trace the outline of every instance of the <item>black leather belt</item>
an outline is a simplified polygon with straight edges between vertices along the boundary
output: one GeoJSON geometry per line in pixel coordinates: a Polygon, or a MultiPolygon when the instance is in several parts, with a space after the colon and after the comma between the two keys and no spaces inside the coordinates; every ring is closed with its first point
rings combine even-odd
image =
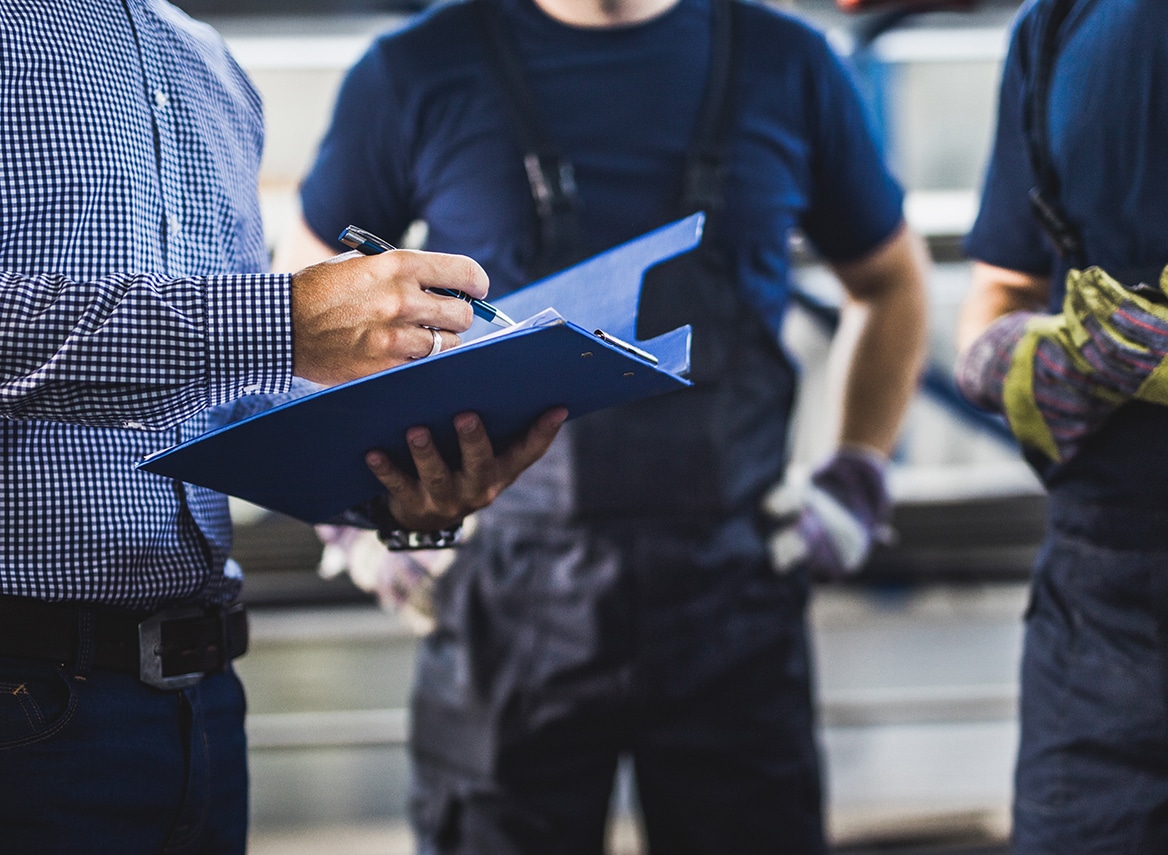
{"type": "Polygon", "coordinates": [[[83,631],[89,639],[92,667],[131,673],[147,684],[162,689],[180,689],[196,684],[207,674],[223,670],[230,661],[246,652],[248,645],[248,620],[242,603],[226,607],[181,607],[150,613],[134,613],[75,603],[50,603],[28,598],[0,597],[0,656],[35,658],[65,663],[77,661],[82,650],[83,631]]]}

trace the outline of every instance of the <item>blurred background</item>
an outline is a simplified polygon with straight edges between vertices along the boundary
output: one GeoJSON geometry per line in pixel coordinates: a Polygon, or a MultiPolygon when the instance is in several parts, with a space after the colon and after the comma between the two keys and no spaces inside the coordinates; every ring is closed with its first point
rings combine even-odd
{"type": "MultiPolygon", "coordinates": [[[[839,853],[1005,853],[1022,619],[1028,574],[1042,526],[1043,495],[999,423],[961,405],[950,387],[954,320],[969,274],[959,244],[975,213],[976,195],[993,128],[997,78],[1017,0],[984,0],[963,11],[841,13],[832,0],[792,0],[779,4],[827,29],[837,50],[851,59],[892,167],[908,189],[907,218],[928,239],[933,255],[931,365],[906,426],[893,475],[898,541],[878,554],[860,581],[817,589],[810,612],[818,671],[819,710],[832,841],[839,853]]],[[[416,639],[407,626],[343,578],[325,581],[315,572],[320,546],[308,525],[237,503],[238,559],[247,573],[245,596],[253,609],[253,650],[237,665],[248,688],[253,797],[252,853],[412,853],[404,817],[408,771],[406,706],[416,639]]],[[[315,152],[342,75],[377,33],[400,25],[422,5],[371,0],[181,0],[176,4],[219,28],[265,98],[268,132],[261,187],[265,225],[272,245],[296,215],[296,185],[315,152]]],[[[804,298],[783,331],[787,345],[800,358],[804,379],[800,413],[817,412],[836,286],[805,254],[798,275],[804,298]]],[[[622,772],[614,800],[611,853],[640,853],[633,784],[622,772]]],[[[794,466],[804,466],[823,452],[823,425],[803,415],[796,423],[794,466]]]]}

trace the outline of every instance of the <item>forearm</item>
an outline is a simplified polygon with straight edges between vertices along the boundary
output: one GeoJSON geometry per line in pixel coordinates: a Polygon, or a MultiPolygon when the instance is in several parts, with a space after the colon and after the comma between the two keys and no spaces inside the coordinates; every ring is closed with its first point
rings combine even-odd
{"type": "Polygon", "coordinates": [[[1049,285],[1048,277],[1015,271],[975,262],[972,268],[969,294],[962,305],[957,328],[957,346],[959,353],[964,351],[991,325],[1001,317],[1015,312],[1034,313],[1045,311],[1049,285]]]}
{"type": "Polygon", "coordinates": [[[849,293],[832,348],[833,371],[841,396],[838,442],[842,444],[863,446],[885,454],[891,453],[904,415],[916,389],[925,354],[927,335],[926,259],[924,247],[916,237],[905,231],[859,277],[855,270],[841,271],[849,293]]]}
{"type": "Polygon", "coordinates": [[[198,412],[244,394],[283,392],[291,380],[291,333],[289,325],[287,277],[254,274],[174,280],[154,275],[110,275],[91,282],[76,282],[50,275],[30,277],[0,272],[0,418],[62,421],[99,427],[135,427],[163,429],[183,421],[198,412]]]}
{"type": "Polygon", "coordinates": [[[850,355],[843,358],[844,371],[839,437],[840,444],[864,446],[888,454],[892,450],[904,415],[917,385],[923,360],[925,342],[923,300],[921,306],[910,304],[899,308],[856,305],[846,307],[839,335],[853,339],[850,355]],[[905,310],[915,313],[920,309],[920,323],[913,323],[913,315],[904,315],[905,310]]]}

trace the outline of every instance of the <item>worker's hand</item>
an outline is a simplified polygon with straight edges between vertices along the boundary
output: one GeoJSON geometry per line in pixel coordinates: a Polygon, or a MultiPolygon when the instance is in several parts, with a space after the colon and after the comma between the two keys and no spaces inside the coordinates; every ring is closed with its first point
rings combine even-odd
{"type": "Polygon", "coordinates": [[[389,511],[402,528],[414,531],[437,531],[455,526],[468,515],[488,505],[528,467],[547,451],[567,416],[566,408],[557,407],[542,415],[523,438],[497,457],[481,421],[474,413],[463,413],[455,417],[454,423],[461,451],[462,470],[452,472],[439,453],[428,430],[423,427],[413,427],[406,434],[418,478],[413,478],[394,465],[382,451],[370,451],[366,457],[367,465],[388,491],[389,511]]]}
{"type": "Polygon", "coordinates": [[[1168,404],[1168,308],[1168,269],[1161,277],[1158,287],[1141,285],[1130,291],[1098,267],[1083,271],[1071,271],[1068,275],[1064,314],[1068,315],[1067,346],[1078,346],[1084,368],[1089,371],[1098,384],[1125,400],[1133,397],[1161,404],[1168,404]]]}
{"type": "Polygon", "coordinates": [[[1052,316],[1021,312],[1007,314],[993,323],[960,355],[955,373],[958,387],[975,406],[1004,413],[1020,443],[1039,450],[1054,461],[1067,462],[1122,403],[1135,397],[1168,405],[1168,371],[1164,366],[1168,351],[1168,306],[1126,289],[1099,268],[1069,272],[1063,312],[1052,316]]]}
{"type": "Polygon", "coordinates": [[[813,576],[820,579],[839,580],[859,571],[868,559],[875,544],[890,540],[891,501],[886,488],[884,474],[885,462],[881,456],[865,449],[842,448],[813,473],[808,483],[801,488],[786,484],[767,498],[766,509],[780,523],[769,542],[773,567],[781,574],[805,564],[813,576]]]}
{"type": "Polygon", "coordinates": [[[956,385],[965,397],[977,407],[1006,415],[1015,436],[1025,446],[1037,449],[1054,461],[1067,461],[1077,453],[1085,439],[1098,430],[1123,399],[1106,391],[1068,350],[1068,320],[1065,313],[1051,316],[1027,312],[1014,312],[997,319],[960,355],[955,370],[956,385]]]}
{"type": "MultiPolygon", "coordinates": [[[[376,595],[382,607],[401,616],[406,623],[419,633],[429,631],[433,617],[433,591],[436,580],[453,562],[457,551],[452,549],[393,551],[386,549],[373,530],[344,526],[320,525],[315,528],[323,544],[319,572],[324,578],[332,578],[346,571],[357,588],[376,595]]],[[[472,517],[463,528],[468,531],[472,517]]]]}
{"type": "Polygon", "coordinates": [[[463,300],[431,293],[425,289],[437,287],[455,289],[479,299],[487,295],[488,277],[478,264],[466,256],[403,250],[367,256],[355,252],[343,254],[293,273],[291,289],[291,312],[293,343],[293,374],[318,383],[334,384],[365,376],[431,354],[437,333],[443,350],[460,343],[459,333],[469,328],[473,319],[472,307],[463,300]]]}

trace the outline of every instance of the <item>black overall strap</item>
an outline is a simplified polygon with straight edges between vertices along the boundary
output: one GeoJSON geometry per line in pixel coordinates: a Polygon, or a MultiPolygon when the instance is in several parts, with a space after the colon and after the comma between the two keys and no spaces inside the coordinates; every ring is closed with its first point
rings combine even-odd
{"type": "Polygon", "coordinates": [[[477,8],[491,63],[505,87],[512,113],[512,126],[520,144],[526,174],[539,223],[538,255],[530,272],[537,277],[548,274],[579,260],[578,203],[573,166],[558,150],[544,131],[533,95],[524,76],[517,54],[507,35],[491,0],[478,0],[474,4],[477,8]]]}
{"type": "Polygon", "coordinates": [[[681,214],[688,214],[700,210],[713,214],[723,207],[723,189],[725,166],[725,149],[730,133],[732,111],[728,96],[732,80],[732,50],[733,36],[730,0],[712,0],[711,46],[710,65],[704,97],[695,137],[687,158],[681,203],[681,214]]]}
{"type": "Polygon", "coordinates": [[[1058,32],[1076,0],[1055,0],[1050,5],[1039,36],[1037,62],[1025,114],[1028,155],[1038,184],[1029,191],[1032,211],[1054,244],[1057,251],[1072,267],[1081,268],[1086,264],[1085,249],[1078,230],[1067,216],[1059,198],[1058,179],[1050,156],[1048,118],[1049,95],[1057,51],[1058,32]]]}
{"type": "MultiPolygon", "coordinates": [[[[522,149],[525,170],[539,223],[540,237],[539,253],[532,274],[545,275],[579,260],[578,200],[572,164],[563,156],[545,132],[534,99],[515,50],[491,0],[475,0],[491,61],[509,96],[513,128],[522,149]]],[[[700,210],[713,213],[722,207],[723,162],[731,115],[727,96],[731,79],[731,0],[712,0],[712,21],[710,70],[695,137],[688,152],[680,201],[680,215],[700,210]]]]}

